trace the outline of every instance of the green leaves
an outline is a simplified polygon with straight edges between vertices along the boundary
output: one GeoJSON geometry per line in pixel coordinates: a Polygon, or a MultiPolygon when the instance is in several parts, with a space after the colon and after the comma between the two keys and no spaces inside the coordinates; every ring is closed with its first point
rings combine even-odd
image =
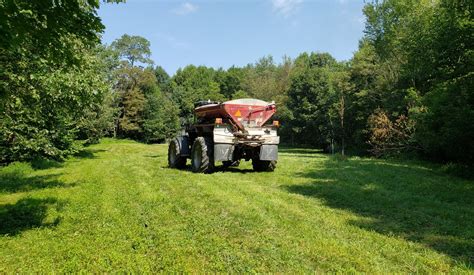
{"type": "Polygon", "coordinates": [[[118,136],[148,142],[162,142],[171,137],[176,133],[179,127],[179,109],[160,89],[160,87],[164,89],[168,86],[169,77],[162,67],[151,68],[153,67],[143,68],[140,66],[136,66],[136,62],[153,64],[149,58],[151,53],[149,47],[150,44],[144,37],[125,35],[113,42],[110,48],[106,49],[111,55],[128,59],[117,66],[110,66],[109,70],[113,71],[112,78],[115,83],[114,88],[116,94],[115,105],[118,111],[115,115],[115,132],[118,136]]]}
{"type": "MultiPolygon", "coordinates": [[[[392,1],[373,1],[366,6],[365,13],[368,19],[366,42],[376,55],[375,67],[371,70],[376,76],[373,82],[367,73],[354,66],[357,79],[365,79],[368,89],[381,91],[380,106],[386,110],[392,121],[401,115],[411,115],[416,121],[416,141],[423,146],[424,154],[439,160],[472,162],[474,132],[471,128],[473,117],[472,110],[474,106],[472,100],[474,91],[472,81],[472,73],[474,66],[472,55],[474,26],[472,15],[472,4],[468,1],[450,1],[446,0],[432,1],[392,1]],[[377,67],[386,68],[377,72],[377,67]]],[[[354,64],[361,64],[359,57],[369,48],[365,46],[355,55],[354,64]]],[[[358,102],[364,101],[363,96],[358,102]]]]}
{"type": "Polygon", "coordinates": [[[29,159],[40,156],[59,159],[75,151],[77,134],[84,127],[79,123],[86,115],[102,102],[105,94],[110,92],[110,86],[106,82],[106,75],[102,69],[101,60],[96,57],[94,52],[84,48],[78,49],[77,53],[81,55],[82,59],[80,66],[56,66],[36,60],[31,60],[29,56],[19,56],[14,62],[10,63],[11,74],[7,81],[12,88],[1,101],[4,109],[0,116],[0,145],[2,153],[2,161],[29,159]]]}
{"type": "Polygon", "coordinates": [[[125,33],[122,37],[116,40],[111,44],[111,48],[118,52],[120,57],[126,59],[130,64],[133,67],[136,61],[146,64],[152,65],[154,63],[150,58],[151,53],[150,48],[150,42],[146,39],[140,36],[130,36],[125,33]]]}

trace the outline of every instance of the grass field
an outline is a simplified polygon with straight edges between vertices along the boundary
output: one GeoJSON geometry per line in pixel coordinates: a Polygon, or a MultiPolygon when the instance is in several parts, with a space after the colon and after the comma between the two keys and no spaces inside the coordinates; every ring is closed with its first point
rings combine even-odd
{"type": "Polygon", "coordinates": [[[472,273],[474,269],[474,182],[448,176],[427,164],[354,158],[344,161],[338,161],[312,150],[294,149],[281,149],[278,167],[274,173],[253,173],[250,163],[244,163],[237,169],[205,175],[166,168],[166,145],[149,145],[109,139],[89,147],[79,155],[62,163],[41,161],[30,164],[16,163],[0,169],[0,272],[91,271],[183,271],[192,272],[215,271],[256,272],[358,271],[375,272],[461,272],[472,273]]]}

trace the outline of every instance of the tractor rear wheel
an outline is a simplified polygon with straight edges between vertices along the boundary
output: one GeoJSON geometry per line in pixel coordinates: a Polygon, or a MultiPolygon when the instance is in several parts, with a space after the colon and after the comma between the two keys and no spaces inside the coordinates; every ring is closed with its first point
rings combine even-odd
{"type": "Polygon", "coordinates": [[[268,172],[272,172],[275,170],[277,161],[266,161],[258,159],[253,159],[252,162],[252,164],[254,171],[263,172],[267,171],[268,172]]]}
{"type": "Polygon", "coordinates": [[[213,141],[209,138],[199,137],[195,139],[192,148],[191,157],[192,171],[196,173],[208,173],[212,172],[214,168],[213,151],[213,141]]]}
{"type": "Polygon", "coordinates": [[[169,145],[168,152],[168,163],[170,168],[184,169],[186,166],[186,157],[181,156],[181,151],[178,139],[174,138],[170,143],[169,145]]]}

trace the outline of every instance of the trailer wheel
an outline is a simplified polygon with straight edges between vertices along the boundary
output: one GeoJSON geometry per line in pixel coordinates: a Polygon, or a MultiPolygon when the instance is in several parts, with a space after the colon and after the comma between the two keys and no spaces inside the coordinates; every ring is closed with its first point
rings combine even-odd
{"type": "Polygon", "coordinates": [[[262,172],[266,171],[268,172],[272,172],[275,170],[277,161],[266,161],[258,159],[253,159],[252,162],[252,164],[254,171],[262,172]]]}
{"type": "Polygon", "coordinates": [[[191,157],[192,171],[196,173],[210,173],[214,169],[213,152],[213,141],[209,138],[199,137],[195,139],[192,148],[191,157]]]}
{"type": "Polygon", "coordinates": [[[186,166],[186,157],[181,156],[181,152],[178,139],[174,138],[170,143],[169,145],[168,152],[168,163],[170,168],[184,169],[186,166]]]}

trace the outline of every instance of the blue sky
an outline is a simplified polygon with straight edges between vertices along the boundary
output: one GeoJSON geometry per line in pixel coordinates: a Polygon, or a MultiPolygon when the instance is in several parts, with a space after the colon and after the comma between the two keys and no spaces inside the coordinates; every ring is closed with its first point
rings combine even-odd
{"type": "Polygon", "coordinates": [[[174,74],[176,70],[189,64],[228,68],[233,65],[242,66],[256,61],[266,55],[272,55],[275,61],[280,62],[284,55],[294,58],[303,52],[328,52],[339,60],[351,59],[353,52],[357,50],[359,39],[363,36],[364,20],[362,12],[363,0],[190,0],[180,1],[172,0],[129,0],[124,4],[102,4],[99,13],[106,28],[102,42],[109,44],[124,33],[143,36],[151,42],[152,58],[157,65],[161,65],[170,74],[174,74]]]}

